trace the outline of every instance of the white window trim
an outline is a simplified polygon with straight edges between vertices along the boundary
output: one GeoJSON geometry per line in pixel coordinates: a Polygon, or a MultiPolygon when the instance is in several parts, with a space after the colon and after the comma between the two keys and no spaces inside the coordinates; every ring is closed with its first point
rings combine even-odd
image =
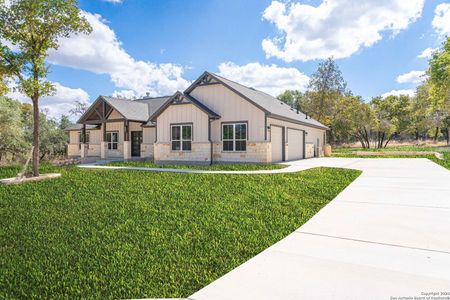
{"type": "Polygon", "coordinates": [[[222,133],[221,131],[222,143],[222,152],[242,152],[242,153],[246,152],[247,148],[247,144],[246,146],[246,150],[236,150],[236,141],[247,141],[248,139],[248,123],[242,122],[237,122],[235,123],[222,123],[222,129],[221,127],[222,133]],[[245,139],[237,139],[235,138],[236,126],[239,125],[245,125],[246,137],[245,139]],[[231,139],[224,139],[224,126],[226,126],[233,125],[233,138],[231,139]],[[233,150],[224,150],[224,147],[223,142],[226,141],[232,141],[233,143],[233,150]]]}
{"type": "Polygon", "coordinates": [[[108,150],[113,151],[114,151],[118,150],[119,146],[119,132],[117,131],[107,131],[106,134],[106,138],[110,133],[111,138],[109,142],[107,137],[106,140],[108,150]],[[112,135],[112,134],[116,134],[117,136],[117,142],[113,142],[112,135]],[[113,148],[112,144],[117,144],[117,145],[116,149],[113,148]],[[111,148],[110,146],[111,144],[111,148]]]}
{"type": "Polygon", "coordinates": [[[171,151],[178,152],[190,152],[192,151],[193,133],[193,128],[192,124],[171,124],[170,127],[170,136],[171,140],[170,147],[171,151]],[[180,139],[178,140],[174,140],[172,134],[172,128],[175,127],[180,127],[180,139]],[[183,127],[190,127],[191,129],[191,135],[190,139],[184,139],[183,136],[183,127]],[[184,150],[183,147],[183,142],[187,142],[190,141],[191,143],[191,150],[184,150]],[[174,150],[172,147],[172,142],[176,141],[174,142],[180,142],[180,150],[174,150]]]}

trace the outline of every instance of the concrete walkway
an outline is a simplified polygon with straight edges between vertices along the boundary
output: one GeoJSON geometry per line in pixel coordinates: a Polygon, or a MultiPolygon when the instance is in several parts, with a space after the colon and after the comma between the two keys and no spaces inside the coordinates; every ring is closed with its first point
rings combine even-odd
{"type": "Polygon", "coordinates": [[[426,297],[423,293],[438,292],[450,292],[450,171],[426,159],[368,159],[324,158],[294,162],[288,171],[305,169],[321,166],[352,168],[362,170],[363,174],[309,221],[287,237],[191,296],[191,300],[216,299],[397,299],[392,297],[426,297]]]}

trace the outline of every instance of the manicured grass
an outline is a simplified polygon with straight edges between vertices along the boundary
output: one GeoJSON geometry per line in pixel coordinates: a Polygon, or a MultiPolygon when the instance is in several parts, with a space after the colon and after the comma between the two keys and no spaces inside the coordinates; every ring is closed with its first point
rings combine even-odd
{"type": "Polygon", "coordinates": [[[267,165],[247,164],[216,164],[204,166],[182,165],[158,165],[151,161],[131,161],[127,162],[111,162],[104,165],[111,166],[122,166],[135,167],[158,168],[186,169],[203,170],[215,170],[238,171],[242,171],[265,170],[270,170],[286,168],[288,165],[274,164],[267,165]]]}
{"type": "Polygon", "coordinates": [[[450,146],[434,146],[414,145],[401,145],[397,146],[389,146],[386,148],[376,149],[378,148],[372,148],[366,149],[359,147],[351,147],[333,148],[333,153],[349,153],[353,151],[371,151],[375,152],[398,151],[409,151],[413,152],[420,151],[430,151],[443,153],[444,152],[450,152],[450,146]]]}
{"type": "MultiPolygon", "coordinates": [[[[0,298],[112,298],[185,297],[195,292],[286,236],[308,220],[359,175],[359,171],[342,169],[318,168],[298,173],[269,175],[222,175],[161,173],[130,171],[85,170],[73,167],[59,168],[44,166],[44,172],[61,172],[63,176],[58,179],[12,186],[0,186],[0,251],[1,257],[0,298]]],[[[0,178],[17,173],[15,168],[0,168],[0,178]]]]}

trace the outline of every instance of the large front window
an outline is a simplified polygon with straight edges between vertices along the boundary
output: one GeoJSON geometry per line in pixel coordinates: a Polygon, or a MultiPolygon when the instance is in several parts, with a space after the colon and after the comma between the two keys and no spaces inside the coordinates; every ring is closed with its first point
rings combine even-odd
{"type": "Polygon", "coordinates": [[[191,151],[192,145],[192,125],[187,124],[189,125],[171,125],[171,147],[172,151],[191,151]]]}
{"type": "Polygon", "coordinates": [[[222,131],[223,151],[229,152],[236,151],[246,151],[247,131],[247,123],[234,123],[232,124],[222,124],[222,131]]]}
{"type": "Polygon", "coordinates": [[[106,141],[108,145],[108,150],[117,150],[118,148],[118,132],[106,132],[106,141]]]}

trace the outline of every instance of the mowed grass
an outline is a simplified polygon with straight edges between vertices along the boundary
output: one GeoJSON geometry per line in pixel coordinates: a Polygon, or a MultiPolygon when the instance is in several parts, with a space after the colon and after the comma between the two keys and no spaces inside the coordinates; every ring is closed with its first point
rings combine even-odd
{"type": "Polygon", "coordinates": [[[286,168],[288,165],[276,164],[261,165],[255,164],[216,164],[204,166],[186,165],[158,165],[151,161],[130,161],[128,162],[111,162],[104,165],[109,166],[121,166],[134,167],[157,168],[185,169],[202,170],[211,170],[240,171],[268,170],[270,170],[286,168]]]}
{"type": "MultiPolygon", "coordinates": [[[[223,275],[286,236],[308,220],[359,175],[359,171],[341,169],[319,168],[291,174],[263,175],[225,175],[161,173],[134,171],[85,170],[73,167],[59,168],[44,166],[43,172],[61,172],[63,176],[58,179],[12,186],[0,186],[0,251],[1,257],[0,298],[107,298],[186,297],[223,275]]],[[[0,168],[0,178],[15,176],[18,168],[0,168]]]]}

